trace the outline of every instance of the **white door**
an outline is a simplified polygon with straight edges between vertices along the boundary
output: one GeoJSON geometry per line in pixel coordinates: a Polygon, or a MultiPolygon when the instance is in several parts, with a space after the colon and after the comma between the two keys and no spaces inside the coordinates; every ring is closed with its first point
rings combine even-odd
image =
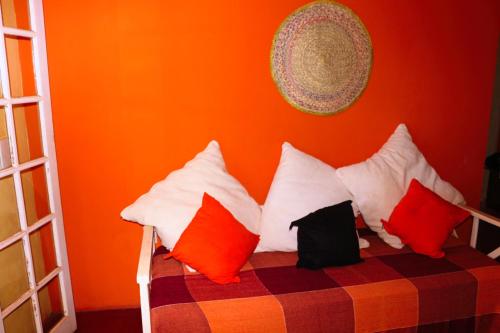
{"type": "Polygon", "coordinates": [[[0,0],[0,219],[0,333],[61,332],[72,332],[76,330],[76,323],[64,234],[53,133],[44,26],[42,0],[0,0]]]}

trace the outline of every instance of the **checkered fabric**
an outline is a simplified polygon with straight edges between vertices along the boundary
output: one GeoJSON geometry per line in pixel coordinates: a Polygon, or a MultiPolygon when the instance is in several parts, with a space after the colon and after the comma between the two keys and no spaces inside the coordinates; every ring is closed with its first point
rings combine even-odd
{"type": "Polygon", "coordinates": [[[272,252],[254,254],[240,273],[241,283],[217,285],[198,273],[189,273],[183,265],[173,259],[165,260],[161,257],[167,250],[162,247],[157,249],[153,258],[153,269],[151,289],[151,316],[153,332],[338,332],[500,332],[500,264],[452,237],[445,246],[446,257],[435,259],[413,253],[408,247],[400,250],[389,247],[374,235],[365,235],[372,246],[361,251],[364,263],[343,267],[333,267],[315,271],[295,268],[297,253],[272,252]]]}

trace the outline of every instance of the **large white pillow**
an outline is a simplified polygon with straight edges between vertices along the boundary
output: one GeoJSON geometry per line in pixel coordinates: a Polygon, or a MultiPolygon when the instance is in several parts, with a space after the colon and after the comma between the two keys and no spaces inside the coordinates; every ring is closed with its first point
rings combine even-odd
{"type": "Polygon", "coordinates": [[[352,194],[367,225],[374,231],[387,243],[396,248],[402,248],[403,244],[399,238],[388,234],[383,228],[381,219],[388,220],[394,208],[399,202],[406,192],[412,179],[416,178],[425,186],[439,195],[446,200],[455,204],[463,203],[464,199],[460,192],[447,182],[442,180],[432,166],[428,164],[425,158],[413,142],[407,128],[404,124],[400,124],[389,139],[378,152],[364,162],[359,163],[337,169],[337,174],[352,194]]]}
{"type": "Polygon", "coordinates": [[[203,152],[198,153],[194,159],[186,163],[183,168],[172,172],[163,180],[155,184],[148,193],[141,196],[131,205],[125,208],[121,213],[122,218],[146,225],[155,226],[164,245],[169,249],[173,248],[184,230],[188,225],[201,205],[203,193],[206,192],[216,199],[232,213],[234,217],[253,233],[258,234],[261,211],[260,207],[240,183],[226,171],[225,164],[217,141],[211,141],[203,152]]]}
{"type": "MultiPolygon", "coordinates": [[[[282,146],[282,152],[280,161],[264,205],[262,209],[261,230],[261,239],[255,252],[270,251],[297,251],[297,232],[296,228],[289,230],[290,223],[305,216],[310,213],[322,208],[348,200],[352,200],[352,196],[338,178],[334,168],[315,158],[296,149],[289,143],[285,142],[282,146]]],[[[366,240],[360,238],[360,247],[365,247],[369,245],[366,240]]],[[[356,213],[357,208],[353,207],[356,213]]]]}

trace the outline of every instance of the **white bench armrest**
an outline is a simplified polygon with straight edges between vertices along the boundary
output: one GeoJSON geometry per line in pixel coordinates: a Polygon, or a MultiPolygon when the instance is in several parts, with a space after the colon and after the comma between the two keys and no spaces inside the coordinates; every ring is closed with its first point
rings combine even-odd
{"type": "MultiPolygon", "coordinates": [[[[479,221],[482,221],[500,228],[500,219],[480,211],[470,207],[466,206],[460,206],[465,210],[469,211],[473,218],[473,223],[470,242],[470,247],[476,248],[477,243],[478,229],[479,225],[479,221]]],[[[487,255],[493,259],[496,259],[500,254],[500,247],[498,247],[487,255]]]]}
{"type": "Polygon", "coordinates": [[[136,279],[138,284],[145,283],[149,284],[150,280],[151,268],[151,262],[152,256],[154,249],[154,227],[150,226],[143,226],[143,236],[141,246],[139,261],[136,279]]]}
{"type": "Polygon", "coordinates": [[[150,309],[149,294],[150,291],[149,286],[151,279],[151,266],[152,256],[155,245],[155,234],[154,227],[150,226],[143,226],[143,235],[140,254],[136,280],[139,285],[140,290],[141,313],[143,332],[146,333],[151,333],[150,309]]]}
{"type": "Polygon", "coordinates": [[[482,221],[486,222],[495,226],[500,227],[500,219],[491,215],[488,214],[475,209],[468,206],[460,206],[464,209],[470,212],[470,214],[474,217],[476,217],[482,221]]]}

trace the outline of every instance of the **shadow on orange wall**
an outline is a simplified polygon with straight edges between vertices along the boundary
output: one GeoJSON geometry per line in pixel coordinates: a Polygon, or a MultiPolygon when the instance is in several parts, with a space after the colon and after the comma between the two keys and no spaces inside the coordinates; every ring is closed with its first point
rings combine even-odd
{"type": "Polygon", "coordinates": [[[345,112],[329,117],[318,117],[294,110],[281,98],[270,76],[269,61],[271,41],[278,26],[287,15],[306,1],[128,1],[89,1],[83,2],[44,0],[54,122],[65,223],[76,309],[92,309],[138,305],[138,290],[134,279],[141,235],[140,226],[120,221],[118,212],[172,170],[180,167],[213,138],[219,140],[229,169],[259,202],[263,202],[279,159],[281,143],[285,140],[337,167],[365,159],[378,150],[399,123],[406,123],[423,153],[442,176],[461,190],[471,204],[478,205],[491,101],[497,46],[500,30],[500,4],[493,0],[471,5],[470,1],[342,1],[357,13],[364,22],[372,38],[374,53],[372,74],[366,90],[359,100],[345,112]]]}

